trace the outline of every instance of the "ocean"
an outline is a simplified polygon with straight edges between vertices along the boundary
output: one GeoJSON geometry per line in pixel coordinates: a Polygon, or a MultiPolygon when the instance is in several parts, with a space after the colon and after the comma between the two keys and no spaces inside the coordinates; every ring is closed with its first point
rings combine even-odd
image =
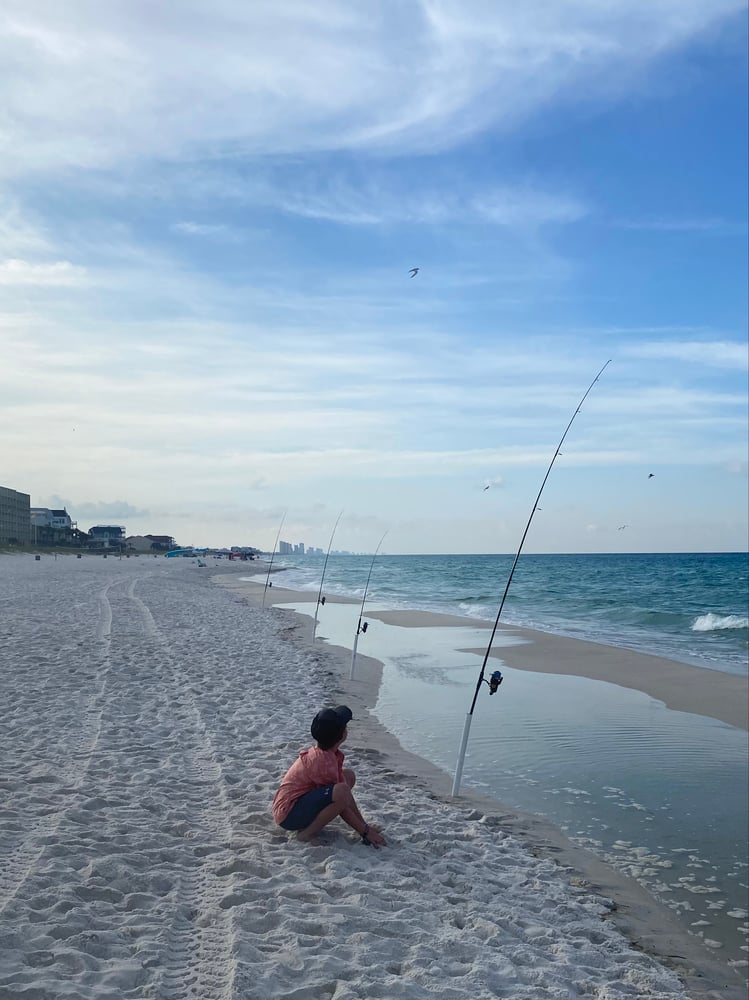
{"type": "MultiPolygon", "coordinates": [[[[749,959],[749,897],[748,818],[749,740],[746,732],[707,717],[672,710],[639,691],[584,678],[534,673],[502,667],[504,681],[496,696],[477,702],[462,783],[514,808],[546,817],[571,839],[645,885],[737,972],[745,977],[749,959]]],[[[669,658],[706,669],[748,676],[749,558],[746,554],[521,555],[500,621],[669,658]]],[[[489,633],[475,628],[475,620],[494,621],[514,557],[501,555],[383,556],[329,556],[322,594],[362,598],[371,568],[365,611],[417,609],[465,617],[464,628],[402,628],[370,619],[368,631],[359,638],[359,651],[380,659],[385,667],[374,715],[410,750],[453,774],[461,733],[482,658],[464,649],[485,648],[489,633]]],[[[361,606],[328,602],[319,612],[318,637],[351,649],[361,606]]],[[[276,583],[295,590],[319,591],[324,556],[275,558],[276,583]]],[[[315,605],[285,605],[310,616],[315,605]]]]}

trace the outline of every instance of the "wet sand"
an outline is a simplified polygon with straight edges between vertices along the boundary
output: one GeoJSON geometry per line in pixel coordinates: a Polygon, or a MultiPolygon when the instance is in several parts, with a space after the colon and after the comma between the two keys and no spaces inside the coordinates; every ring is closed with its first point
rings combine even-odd
{"type": "MultiPolygon", "coordinates": [[[[510,667],[529,671],[583,677],[637,690],[661,701],[670,709],[709,717],[749,731],[749,684],[745,678],[715,670],[711,671],[665,658],[630,650],[500,623],[497,636],[514,637],[513,645],[493,647],[490,655],[510,667]]],[[[365,617],[377,619],[386,624],[405,628],[468,627],[487,630],[487,643],[492,623],[466,617],[413,610],[374,611],[368,608],[365,617]]],[[[315,603],[316,593],[291,591],[276,585],[266,592],[266,603],[315,603]]],[[[359,604],[358,600],[338,596],[326,598],[335,603],[359,604]]],[[[484,655],[487,646],[462,648],[463,652],[484,655]]],[[[257,585],[250,586],[252,603],[256,600],[257,585]]]]}
{"type": "MultiPolygon", "coordinates": [[[[710,717],[739,728],[749,729],[749,685],[745,678],[715,670],[711,671],[661,657],[524,628],[500,626],[497,634],[520,638],[524,642],[492,649],[490,656],[501,660],[509,667],[531,671],[583,677],[637,690],[661,701],[670,709],[710,717]]],[[[456,616],[446,616],[422,612],[368,612],[368,617],[376,618],[387,624],[403,627],[449,627],[473,625],[490,629],[490,624],[456,616]]],[[[461,651],[482,655],[487,651],[485,647],[468,648],[461,651]]]]}

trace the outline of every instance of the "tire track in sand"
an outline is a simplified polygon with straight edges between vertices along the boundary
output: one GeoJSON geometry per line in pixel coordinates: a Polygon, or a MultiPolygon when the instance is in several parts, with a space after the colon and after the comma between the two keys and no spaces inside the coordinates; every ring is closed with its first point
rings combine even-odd
{"type": "Polygon", "coordinates": [[[47,847],[53,842],[54,836],[65,816],[72,806],[89,770],[101,733],[101,725],[110,666],[112,611],[108,593],[116,584],[111,578],[98,594],[98,616],[95,641],[100,645],[99,663],[93,685],[93,691],[81,713],[81,722],[77,733],[70,739],[67,759],[60,766],[62,781],[69,789],[66,804],[42,817],[18,845],[7,852],[0,860],[0,915],[16,897],[24,884],[36,871],[47,847]]]}
{"type": "Polygon", "coordinates": [[[128,587],[127,596],[140,610],[145,630],[161,648],[162,676],[170,691],[169,702],[184,741],[184,783],[179,789],[189,807],[192,829],[188,835],[205,845],[203,856],[198,856],[201,850],[197,845],[192,865],[182,865],[179,875],[177,907],[167,937],[156,995],[162,1000],[230,1000],[234,995],[236,963],[233,952],[235,934],[233,910],[220,906],[227,893],[226,876],[219,877],[215,871],[216,851],[230,843],[233,834],[228,788],[192,687],[156,623],[149,607],[135,592],[135,578],[128,587]]]}

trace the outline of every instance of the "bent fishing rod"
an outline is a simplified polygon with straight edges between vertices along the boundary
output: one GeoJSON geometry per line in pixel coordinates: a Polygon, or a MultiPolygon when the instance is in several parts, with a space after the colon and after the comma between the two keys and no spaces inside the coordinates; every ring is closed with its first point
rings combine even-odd
{"type": "Polygon", "coordinates": [[[357,628],[354,639],[351,665],[350,672],[350,680],[354,679],[359,634],[366,632],[368,626],[366,622],[362,625],[362,619],[370,581],[375,561],[381,546],[388,532],[386,531],[378,543],[371,562],[360,609],[357,628]]]}
{"type": "Polygon", "coordinates": [[[339,514],[332,531],[323,567],[317,599],[316,603],[314,619],[312,635],[312,641],[315,642],[315,636],[318,623],[318,614],[320,605],[326,601],[324,597],[321,598],[326,569],[333,541],[338,524],[343,514],[343,509],[339,514]]]}
{"type": "Polygon", "coordinates": [[[287,513],[285,510],[280,523],[274,544],[264,589],[262,601],[262,606],[264,609],[265,605],[266,593],[269,586],[270,575],[276,550],[278,546],[278,542],[285,518],[287,513]]]}
{"type": "Polygon", "coordinates": [[[458,796],[469,734],[474,710],[480,689],[484,682],[488,685],[492,696],[502,682],[502,673],[498,670],[493,672],[489,681],[485,679],[486,666],[498,627],[500,618],[520,555],[545,486],[568,432],[587,397],[611,361],[609,358],[600,370],[583,395],[569,421],[553,455],[536,497],[509,574],[484,657],[470,708],[465,721],[452,790],[452,797],[458,796]]]}

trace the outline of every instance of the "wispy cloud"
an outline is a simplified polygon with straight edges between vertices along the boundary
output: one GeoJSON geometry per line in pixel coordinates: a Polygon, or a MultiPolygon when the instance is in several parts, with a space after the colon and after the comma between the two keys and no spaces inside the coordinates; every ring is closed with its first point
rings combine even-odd
{"type": "Polygon", "coordinates": [[[14,258],[22,255],[31,254],[47,253],[50,249],[49,238],[39,227],[31,222],[17,203],[10,201],[0,209],[0,259],[5,257],[14,258]]]}
{"type": "Polygon", "coordinates": [[[374,177],[370,169],[367,177],[358,181],[343,175],[331,176],[330,171],[313,184],[309,174],[283,186],[276,182],[235,183],[235,191],[245,200],[255,199],[260,203],[270,205],[292,215],[352,225],[413,224],[421,225],[468,224],[482,223],[511,228],[532,228],[546,224],[562,224],[577,221],[587,214],[587,207],[575,196],[534,188],[520,181],[513,185],[481,187],[477,181],[445,176],[438,185],[427,178],[415,178],[406,186],[381,169],[374,177]]]}
{"type": "Polygon", "coordinates": [[[749,369],[749,344],[745,341],[691,341],[656,341],[630,345],[623,348],[623,353],[635,357],[658,359],[665,360],[669,359],[711,367],[733,369],[737,371],[745,371],[749,369]]]}
{"type": "Polygon", "coordinates": [[[73,264],[67,261],[59,261],[51,263],[34,263],[24,260],[11,258],[0,262],[0,285],[7,286],[41,286],[64,287],[78,287],[86,283],[87,279],[86,269],[73,264]]]}
{"type": "Polygon", "coordinates": [[[387,151],[447,149],[491,123],[504,126],[576,91],[612,90],[646,62],[743,8],[741,0],[715,0],[710,4],[677,0],[610,0],[603,16],[596,0],[527,6],[453,0],[425,0],[411,4],[352,4],[339,0],[239,5],[220,0],[208,9],[196,0],[157,10],[144,0],[123,4],[68,3],[52,6],[39,0],[5,4],[0,59],[6,139],[2,168],[5,172],[66,167],[99,167],[142,159],[369,148],[387,151]],[[212,73],[195,73],[197,65],[212,67],[212,73]]]}
{"type": "Polygon", "coordinates": [[[241,239],[241,234],[234,228],[224,224],[216,224],[198,223],[190,221],[182,221],[173,224],[171,227],[172,231],[184,234],[190,236],[202,237],[225,241],[234,242],[241,239]]]}
{"type": "Polygon", "coordinates": [[[710,235],[745,235],[748,228],[747,222],[742,220],[730,220],[719,218],[696,218],[674,219],[651,218],[649,219],[637,219],[619,220],[613,224],[619,228],[640,231],[670,233],[678,234],[691,233],[710,235]]]}

